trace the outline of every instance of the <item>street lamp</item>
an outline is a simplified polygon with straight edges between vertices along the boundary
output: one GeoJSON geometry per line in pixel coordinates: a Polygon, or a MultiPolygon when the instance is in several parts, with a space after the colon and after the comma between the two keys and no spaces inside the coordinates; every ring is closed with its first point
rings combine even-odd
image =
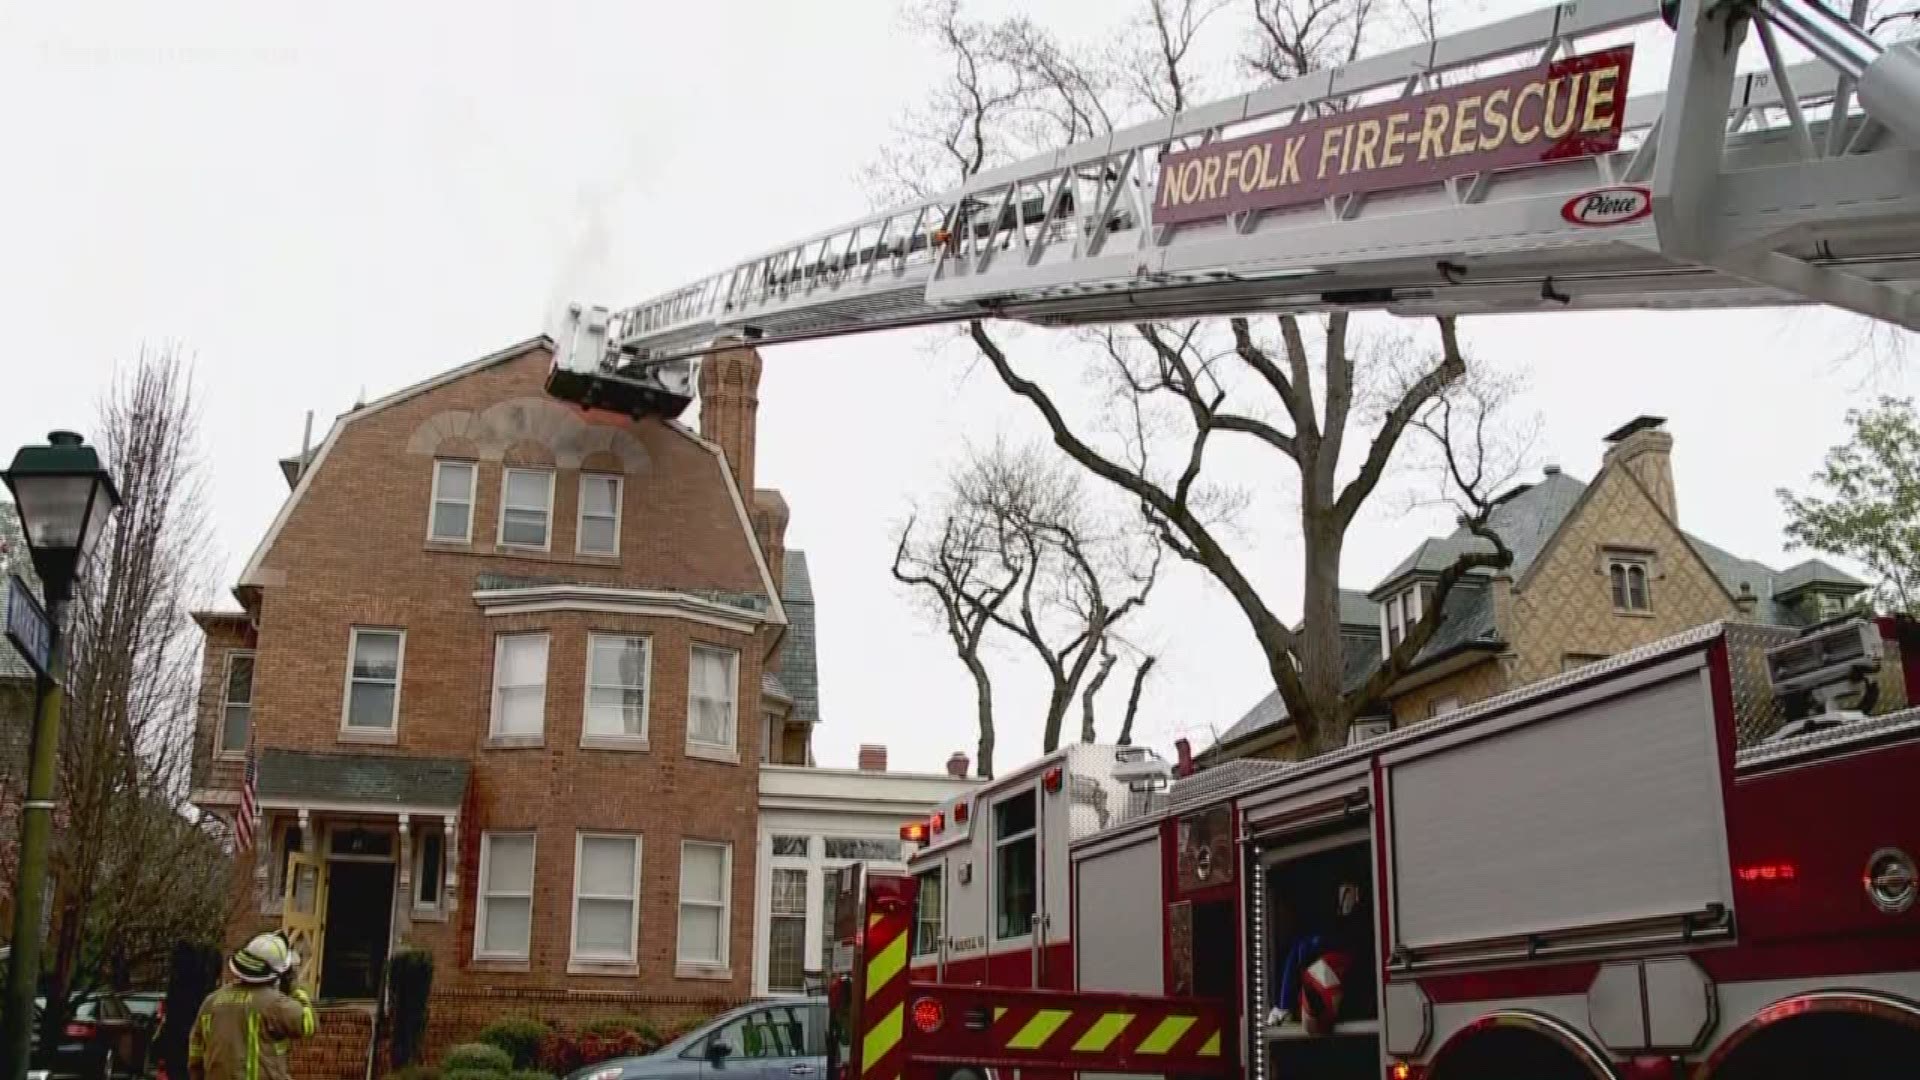
{"type": "Polygon", "coordinates": [[[28,1065],[33,1000],[40,966],[40,917],[46,905],[46,884],[64,668],[59,633],[74,582],[97,544],[120,498],[96,451],[77,434],[58,430],[49,435],[47,445],[20,448],[9,469],[0,476],[13,494],[31,557],[48,603],[46,664],[39,682],[35,722],[31,736],[29,776],[22,806],[13,931],[0,1040],[0,1062],[4,1062],[4,1080],[24,1080],[28,1065]]]}

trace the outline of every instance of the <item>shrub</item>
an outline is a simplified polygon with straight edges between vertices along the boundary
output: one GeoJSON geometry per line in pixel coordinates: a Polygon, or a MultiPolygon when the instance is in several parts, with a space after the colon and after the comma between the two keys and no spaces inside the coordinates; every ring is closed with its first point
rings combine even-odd
{"type": "Polygon", "coordinates": [[[455,1074],[461,1072],[474,1072],[504,1074],[512,1070],[513,1063],[507,1052],[496,1046],[485,1043],[476,1042],[456,1045],[448,1051],[441,1065],[442,1080],[455,1080],[455,1074]]]}
{"type": "Polygon", "coordinates": [[[536,1069],[518,1069],[509,1074],[507,1080],[556,1080],[555,1075],[536,1069]]]}
{"type": "Polygon", "coordinates": [[[650,1028],[645,1034],[616,1028],[600,1028],[608,1033],[583,1032],[579,1034],[556,1033],[548,1036],[541,1044],[540,1066],[549,1072],[564,1076],[582,1067],[613,1059],[644,1055],[652,1052],[662,1045],[650,1028]]]}
{"type": "Polygon", "coordinates": [[[447,1069],[440,1074],[440,1080],[504,1080],[505,1071],[484,1070],[469,1068],[460,1069],[447,1069]]]}
{"type": "Polygon", "coordinates": [[[496,1021],[485,1028],[478,1034],[477,1041],[496,1047],[508,1055],[514,1070],[530,1070],[540,1063],[542,1043],[552,1030],[546,1024],[532,1018],[510,1017],[496,1021]]]}
{"type": "Polygon", "coordinates": [[[397,1069],[387,1075],[386,1080],[441,1080],[439,1070],[429,1066],[416,1064],[397,1069]]]}
{"type": "Polygon", "coordinates": [[[391,1055],[394,1066],[400,1068],[417,1063],[427,1028],[430,992],[433,979],[434,965],[432,954],[424,949],[406,948],[394,952],[388,962],[388,982],[390,990],[392,1015],[392,1040],[391,1055]]]}

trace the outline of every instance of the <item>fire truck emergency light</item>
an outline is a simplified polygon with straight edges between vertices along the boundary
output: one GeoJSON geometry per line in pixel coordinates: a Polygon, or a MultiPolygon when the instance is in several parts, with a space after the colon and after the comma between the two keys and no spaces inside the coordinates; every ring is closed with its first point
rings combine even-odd
{"type": "Polygon", "coordinates": [[[924,843],[927,838],[927,824],[920,822],[914,822],[900,826],[900,838],[904,841],[916,843],[924,843]]]}
{"type": "Polygon", "coordinates": [[[1060,791],[1063,783],[1063,770],[1058,765],[1047,769],[1043,776],[1043,787],[1049,793],[1056,793],[1060,791]]]}

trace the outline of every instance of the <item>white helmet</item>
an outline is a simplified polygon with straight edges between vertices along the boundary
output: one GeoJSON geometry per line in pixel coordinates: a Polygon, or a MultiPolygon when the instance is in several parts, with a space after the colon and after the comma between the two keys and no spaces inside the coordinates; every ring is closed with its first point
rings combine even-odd
{"type": "Polygon", "coordinates": [[[298,965],[300,957],[280,932],[268,932],[256,936],[230,958],[229,967],[235,977],[246,983],[256,984],[274,982],[298,965]]]}

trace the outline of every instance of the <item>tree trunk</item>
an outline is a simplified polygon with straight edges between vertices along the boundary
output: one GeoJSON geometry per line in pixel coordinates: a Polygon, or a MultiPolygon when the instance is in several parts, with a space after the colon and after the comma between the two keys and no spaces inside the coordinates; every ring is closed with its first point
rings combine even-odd
{"type": "Polygon", "coordinates": [[[1059,748],[1065,717],[1071,705],[1071,686],[1056,678],[1055,684],[1049,695],[1047,715],[1044,730],[1043,753],[1051,753],[1059,748]]]}
{"type": "Polygon", "coordinates": [[[994,776],[993,759],[995,738],[991,683],[987,670],[976,654],[963,657],[975,683],[977,704],[978,737],[976,763],[976,776],[989,780],[994,776]]]}
{"type": "MultiPolygon", "coordinates": [[[[1344,660],[1341,635],[1337,632],[1300,634],[1298,645],[1302,680],[1307,700],[1319,705],[1315,714],[1294,719],[1302,759],[1345,745],[1347,719],[1336,706],[1341,700],[1344,660]]],[[[1343,539],[1338,529],[1324,520],[1325,510],[1304,513],[1305,571],[1303,586],[1303,616],[1306,627],[1339,627],[1339,571],[1343,539]]]]}

